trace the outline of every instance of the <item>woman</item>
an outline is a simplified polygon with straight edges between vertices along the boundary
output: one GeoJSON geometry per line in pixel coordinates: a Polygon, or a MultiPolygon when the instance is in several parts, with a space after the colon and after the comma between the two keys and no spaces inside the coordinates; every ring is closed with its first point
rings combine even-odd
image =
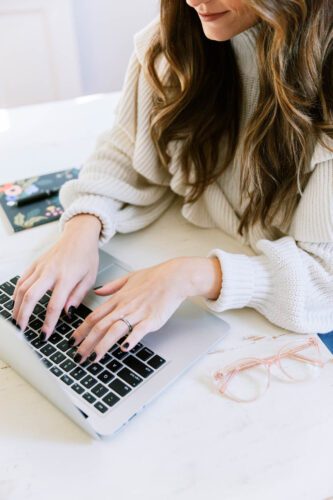
{"type": "Polygon", "coordinates": [[[70,315],[94,283],[98,267],[98,249],[117,232],[135,231],[153,222],[179,197],[183,198],[182,215],[200,227],[218,227],[252,247],[258,255],[248,256],[213,249],[207,257],[175,258],[156,266],[138,271],[106,284],[97,293],[101,296],[111,296],[89,316],[73,335],[71,342],[78,346],[76,361],[98,361],[118,339],[129,333],[122,345],[123,350],[130,350],[144,335],[161,327],[186,297],[202,295],[212,310],[219,311],[247,306],[255,309],[279,326],[301,333],[325,332],[333,328],[333,11],[330,0],[161,0],[161,16],[135,36],[135,49],[130,60],[115,125],[99,140],[96,151],[84,167],[79,179],[66,183],[61,192],[61,200],[66,209],[61,221],[62,233],[58,242],[25,272],[15,288],[13,317],[23,330],[36,303],[48,289],[53,290],[41,335],[49,338],[63,308],[70,315]]]}

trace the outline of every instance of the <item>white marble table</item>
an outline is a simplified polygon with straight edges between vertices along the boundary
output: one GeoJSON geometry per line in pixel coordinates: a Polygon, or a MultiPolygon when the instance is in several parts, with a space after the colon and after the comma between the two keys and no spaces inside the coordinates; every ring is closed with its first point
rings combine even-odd
{"type": "MultiPolygon", "coordinates": [[[[276,353],[279,347],[295,336],[274,326],[252,309],[225,312],[222,316],[230,325],[230,333],[219,347],[220,353],[207,355],[108,442],[96,442],[92,440],[0,360],[0,500],[107,499],[133,499],[282,500],[324,500],[333,495],[332,457],[333,453],[333,364],[326,366],[320,378],[301,384],[285,384],[273,378],[271,388],[262,399],[250,404],[238,404],[220,397],[212,387],[210,376],[212,370],[240,357],[276,353]]],[[[92,150],[97,135],[112,125],[114,108],[119,94],[113,94],[0,112],[0,183],[80,164],[92,150]]],[[[176,255],[205,255],[210,248],[217,245],[229,251],[251,253],[217,230],[205,230],[194,227],[181,218],[177,204],[158,221],[144,230],[128,235],[117,235],[105,249],[126,260],[137,269],[176,255]]],[[[13,235],[0,222],[0,280],[4,280],[23,270],[33,257],[55,241],[59,227],[54,223],[13,235]]]]}

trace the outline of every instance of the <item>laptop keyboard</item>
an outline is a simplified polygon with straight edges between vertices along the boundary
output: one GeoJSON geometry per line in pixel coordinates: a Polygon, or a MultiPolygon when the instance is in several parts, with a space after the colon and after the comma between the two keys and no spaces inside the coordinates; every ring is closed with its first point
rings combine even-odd
{"type": "MultiPolygon", "coordinates": [[[[47,292],[40,300],[35,307],[25,331],[24,336],[49,371],[87,403],[91,405],[101,414],[106,414],[118,403],[129,394],[145,380],[150,377],[165,364],[166,360],[140,342],[128,352],[121,351],[120,346],[125,337],[119,340],[98,363],[85,362],[80,365],[73,360],[77,348],[68,346],[68,341],[74,331],[84,320],[91,310],[81,303],[71,321],[64,313],[60,318],[54,332],[45,343],[40,340],[40,329],[43,324],[47,305],[52,292],[47,292]]],[[[14,303],[12,296],[19,276],[16,277],[0,285],[0,316],[11,321],[14,303]]]]}

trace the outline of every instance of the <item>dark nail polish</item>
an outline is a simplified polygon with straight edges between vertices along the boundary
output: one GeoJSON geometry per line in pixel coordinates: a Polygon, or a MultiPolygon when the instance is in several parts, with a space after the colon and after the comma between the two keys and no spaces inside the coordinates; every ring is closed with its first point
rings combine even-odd
{"type": "Polygon", "coordinates": [[[93,289],[93,290],[97,290],[101,288],[102,288],[102,286],[98,286],[94,288],[93,289]]]}
{"type": "Polygon", "coordinates": [[[80,363],[80,362],[82,359],[82,355],[80,353],[76,353],[74,357],[75,358],[73,358],[76,363],[80,363]]]}
{"type": "Polygon", "coordinates": [[[68,319],[72,319],[76,311],[76,308],[74,306],[70,306],[70,308],[68,309],[67,316],[70,318],[68,319]]]}
{"type": "Polygon", "coordinates": [[[126,342],[121,346],[125,349],[129,349],[128,348],[130,344],[127,342],[126,342]]]}
{"type": "Polygon", "coordinates": [[[45,342],[46,338],[46,336],[45,332],[41,332],[40,334],[40,338],[39,336],[41,342],[45,342]]]}
{"type": "Polygon", "coordinates": [[[17,324],[15,319],[13,317],[11,320],[14,325],[16,326],[17,324]]]}
{"type": "Polygon", "coordinates": [[[89,357],[89,361],[94,362],[97,356],[96,352],[93,352],[89,357]]]}
{"type": "Polygon", "coordinates": [[[70,337],[70,339],[68,340],[68,344],[71,348],[75,343],[75,339],[74,337],[70,337]]]}

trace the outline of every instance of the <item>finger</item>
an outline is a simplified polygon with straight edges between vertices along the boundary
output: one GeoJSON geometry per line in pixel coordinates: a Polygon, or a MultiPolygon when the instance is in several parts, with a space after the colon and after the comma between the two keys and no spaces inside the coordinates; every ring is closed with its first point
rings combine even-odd
{"type": "Polygon", "coordinates": [[[70,292],[70,288],[69,284],[64,284],[64,281],[59,281],[54,288],[46,310],[46,313],[44,323],[40,331],[45,334],[45,340],[47,340],[53,332],[58,321],[65,303],[70,292]]]}
{"type": "Polygon", "coordinates": [[[91,279],[88,273],[73,289],[70,294],[65,304],[64,309],[67,315],[69,315],[69,311],[70,307],[77,308],[82,302],[91,286],[91,279]]]}
{"type": "Polygon", "coordinates": [[[37,279],[25,292],[20,305],[16,321],[21,330],[25,331],[26,328],[32,313],[37,303],[50,287],[50,281],[46,281],[45,279],[37,279]]]}
{"type": "Polygon", "coordinates": [[[94,351],[95,347],[107,333],[110,328],[110,321],[107,316],[105,317],[95,325],[92,329],[87,336],[78,347],[77,352],[78,356],[74,357],[75,361],[83,361],[89,357],[94,351]]]}
{"type": "Polygon", "coordinates": [[[106,302],[100,306],[96,308],[93,312],[89,314],[81,324],[75,331],[69,339],[70,345],[77,345],[81,343],[88,335],[94,328],[97,323],[102,320],[116,308],[117,304],[115,300],[110,299],[106,302]]]}
{"type": "Polygon", "coordinates": [[[121,346],[121,349],[126,352],[130,350],[139,342],[140,342],[145,335],[155,330],[153,327],[153,322],[149,317],[136,325],[123,342],[121,346]]]}
{"type": "Polygon", "coordinates": [[[28,290],[39,278],[40,277],[35,274],[35,273],[30,276],[30,277],[23,281],[17,291],[15,300],[14,301],[14,305],[12,313],[12,318],[17,319],[21,304],[25,294],[28,290]]]}
{"type": "MultiPolygon", "coordinates": [[[[110,322],[108,329],[95,345],[92,352],[87,353],[87,351],[84,352],[85,358],[90,354],[90,360],[97,363],[110,349],[119,339],[128,333],[128,326],[123,321],[117,320],[110,327],[110,322]]],[[[128,314],[127,313],[126,318],[131,324],[135,323],[135,317],[128,314]]],[[[79,349],[81,355],[83,350],[83,345],[79,349]]]]}
{"type": "Polygon", "coordinates": [[[103,295],[109,295],[116,292],[122,288],[127,282],[129,278],[130,274],[120,278],[116,280],[110,282],[101,287],[96,290],[95,291],[96,294],[103,295]]]}
{"type": "Polygon", "coordinates": [[[15,302],[18,291],[20,288],[28,278],[30,278],[33,273],[34,273],[36,268],[36,264],[34,262],[23,274],[19,279],[16,284],[13,295],[13,299],[15,302]]]}

